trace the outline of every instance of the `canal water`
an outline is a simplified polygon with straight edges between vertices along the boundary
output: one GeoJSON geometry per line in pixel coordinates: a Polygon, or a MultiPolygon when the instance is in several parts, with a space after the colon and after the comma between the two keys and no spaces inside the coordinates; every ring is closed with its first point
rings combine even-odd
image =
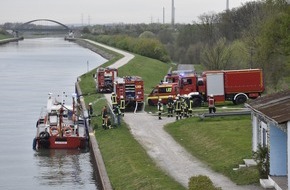
{"type": "Polygon", "coordinates": [[[11,190],[29,190],[34,189],[41,190],[60,189],[64,190],[81,189],[98,189],[98,183],[95,179],[91,152],[82,152],[78,150],[56,150],[36,151],[32,150],[32,141],[36,132],[35,126],[42,107],[46,105],[47,96],[49,92],[60,95],[63,91],[70,95],[74,92],[74,84],[79,76],[90,70],[95,68],[107,60],[89,50],[72,43],[59,38],[40,38],[38,39],[26,39],[23,41],[15,42],[0,46],[0,156],[0,189],[11,190]]]}

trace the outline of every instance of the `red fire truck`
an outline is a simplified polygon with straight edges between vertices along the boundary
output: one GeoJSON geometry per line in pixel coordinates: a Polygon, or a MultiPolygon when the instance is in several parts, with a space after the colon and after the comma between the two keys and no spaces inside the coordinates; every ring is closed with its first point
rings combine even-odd
{"type": "Polygon", "coordinates": [[[165,77],[165,84],[157,85],[148,96],[148,105],[156,105],[159,98],[166,104],[169,96],[170,95],[174,97],[178,94],[183,95],[189,95],[194,101],[194,106],[201,106],[202,102],[207,101],[207,97],[212,94],[217,102],[227,101],[231,101],[235,104],[241,104],[246,102],[248,98],[254,99],[260,96],[264,90],[263,75],[261,69],[244,69],[242,70],[230,70],[208,71],[203,72],[201,76],[196,75],[198,74],[192,73],[183,74],[181,73],[177,74],[169,75],[165,77]]]}
{"type": "Polygon", "coordinates": [[[99,67],[101,68],[98,68],[94,77],[96,81],[96,86],[97,92],[106,93],[114,92],[113,91],[113,83],[118,74],[118,70],[114,68],[105,68],[99,67]]]}
{"type": "Polygon", "coordinates": [[[138,110],[139,111],[143,109],[144,103],[144,83],[141,77],[135,76],[127,76],[122,78],[118,76],[115,80],[114,85],[114,91],[117,96],[117,102],[120,104],[121,95],[124,98],[126,106],[126,110],[134,111],[138,110]]]}

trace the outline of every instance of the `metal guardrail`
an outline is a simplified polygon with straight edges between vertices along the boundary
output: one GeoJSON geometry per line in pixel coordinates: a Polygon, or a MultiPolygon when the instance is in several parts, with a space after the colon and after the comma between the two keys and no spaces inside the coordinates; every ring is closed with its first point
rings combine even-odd
{"type": "Polygon", "coordinates": [[[214,117],[229,116],[244,115],[250,115],[251,113],[251,111],[249,110],[245,110],[241,111],[236,111],[226,112],[210,113],[204,113],[199,115],[200,118],[203,119],[207,117],[214,117]]]}

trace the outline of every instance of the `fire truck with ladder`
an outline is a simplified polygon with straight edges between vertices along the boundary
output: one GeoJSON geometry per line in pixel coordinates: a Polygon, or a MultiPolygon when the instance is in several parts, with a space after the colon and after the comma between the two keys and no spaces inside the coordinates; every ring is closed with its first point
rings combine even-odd
{"type": "Polygon", "coordinates": [[[232,101],[235,104],[242,104],[246,102],[248,98],[253,99],[259,97],[264,90],[263,74],[261,69],[245,69],[241,70],[227,70],[205,71],[199,76],[193,72],[184,73],[180,72],[178,73],[168,74],[165,78],[165,82],[156,86],[148,96],[148,105],[156,105],[159,98],[162,99],[163,104],[166,104],[169,96],[172,96],[174,98],[178,95],[187,95],[193,100],[195,108],[201,106],[203,102],[207,101],[207,97],[210,95],[213,95],[216,102],[232,101]]]}
{"type": "Polygon", "coordinates": [[[144,105],[144,83],[141,77],[137,76],[128,76],[124,77],[117,77],[114,82],[114,91],[117,96],[117,101],[119,105],[121,97],[123,97],[125,101],[125,106],[127,111],[139,111],[143,109],[144,105]]]}
{"type": "Polygon", "coordinates": [[[96,86],[97,92],[104,93],[109,93],[113,92],[113,84],[115,79],[118,75],[118,70],[114,68],[112,68],[106,67],[108,68],[99,67],[97,70],[95,75],[94,76],[94,77],[96,81],[96,86]]]}

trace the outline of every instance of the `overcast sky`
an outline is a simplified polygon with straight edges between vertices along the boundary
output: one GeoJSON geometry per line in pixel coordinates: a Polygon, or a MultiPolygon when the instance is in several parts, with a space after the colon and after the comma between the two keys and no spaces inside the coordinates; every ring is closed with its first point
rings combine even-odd
{"type": "MultiPolygon", "coordinates": [[[[58,21],[65,24],[89,24],[124,23],[140,23],[163,22],[163,7],[165,11],[165,23],[171,23],[171,6],[172,0],[92,0],[1,0],[0,13],[0,24],[7,22],[25,22],[36,19],[50,19],[58,21]]],[[[226,8],[226,0],[175,0],[175,23],[192,23],[193,21],[197,21],[197,18],[200,14],[213,12],[218,13],[224,11],[226,8]]],[[[252,0],[229,0],[229,7],[230,9],[238,7],[247,2],[252,0]]]]}

